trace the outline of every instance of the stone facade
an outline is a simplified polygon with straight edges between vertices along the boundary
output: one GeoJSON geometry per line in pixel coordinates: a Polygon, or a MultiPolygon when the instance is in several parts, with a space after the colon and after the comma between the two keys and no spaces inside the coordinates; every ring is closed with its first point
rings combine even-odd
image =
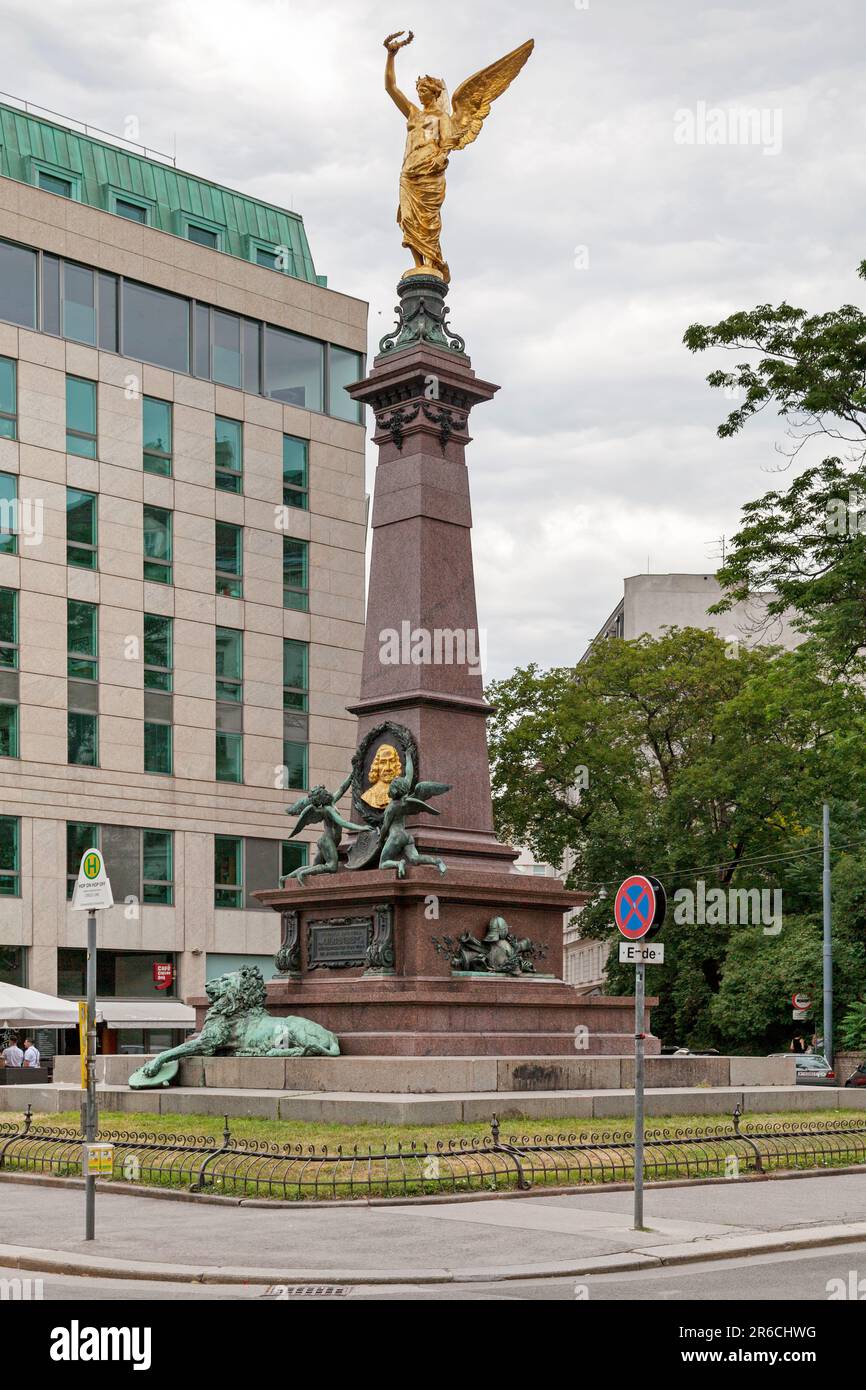
{"type": "MultiPolygon", "coordinates": [[[[179,998],[202,993],[208,954],[271,956],[279,944],[279,921],[270,910],[214,907],[214,834],[283,841],[290,829],[283,810],[299,794],[278,789],[276,774],[283,761],[283,638],[309,643],[309,781],[332,783],[345,773],[356,741],[356,721],[345,708],[357,698],[363,641],[365,531],[364,426],[0,321],[0,355],[17,360],[18,440],[0,439],[0,472],[17,475],[19,497],[44,501],[44,535],[37,544],[19,543],[18,555],[0,554],[0,586],[19,590],[20,757],[0,759],[0,814],[20,818],[20,896],[0,897],[0,945],[26,948],[26,983],[37,990],[56,991],[58,947],[84,947],[86,918],[66,905],[66,822],[174,831],[174,898],[172,906],[118,906],[100,915],[100,948],[175,953],[179,998]],[[67,764],[67,601],[70,597],[99,605],[99,767],[67,764]],[[131,637],[141,646],[144,612],[174,618],[174,775],[143,773],[143,663],[129,657],[131,637]],[[218,624],[244,632],[244,782],[215,781],[215,629],[218,624]],[[282,435],[309,440],[309,510],[289,509],[283,532],[309,542],[309,613],[283,609],[281,531],[275,528],[275,511],[282,503],[282,435]],[[98,493],[99,568],[90,572],[66,564],[66,487],[98,493]],[[98,457],[94,460],[66,454],[66,373],[98,382],[98,457]],[[129,384],[174,406],[173,477],[155,476],[142,468],[142,403],[129,384]],[[143,580],[142,506],[171,509],[174,520],[174,583],[143,580]],[[240,496],[214,488],[214,415],[244,422],[244,478],[240,496]],[[244,527],[244,598],[215,594],[215,519],[244,527]]],[[[366,345],[366,303],[6,178],[0,178],[0,237],[362,353],[366,345]]]]}

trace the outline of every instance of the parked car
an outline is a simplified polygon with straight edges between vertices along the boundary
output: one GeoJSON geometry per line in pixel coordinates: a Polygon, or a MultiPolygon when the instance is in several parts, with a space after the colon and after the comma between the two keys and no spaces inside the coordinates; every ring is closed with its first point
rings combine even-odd
{"type": "Polygon", "coordinates": [[[844,1083],[845,1087],[866,1087],[866,1062],[862,1062],[847,1079],[844,1083]]]}
{"type": "Polygon", "coordinates": [[[834,1071],[825,1057],[819,1054],[794,1054],[796,1070],[796,1084],[824,1086],[837,1086],[838,1082],[834,1071]]]}

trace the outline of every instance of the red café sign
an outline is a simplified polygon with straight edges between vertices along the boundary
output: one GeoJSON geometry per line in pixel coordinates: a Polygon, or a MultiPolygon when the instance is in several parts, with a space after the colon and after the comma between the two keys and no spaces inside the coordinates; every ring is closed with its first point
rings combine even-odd
{"type": "Polygon", "coordinates": [[[153,979],[156,990],[165,990],[171,987],[173,980],[173,964],[170,962],[153,962],[153,979]]]}

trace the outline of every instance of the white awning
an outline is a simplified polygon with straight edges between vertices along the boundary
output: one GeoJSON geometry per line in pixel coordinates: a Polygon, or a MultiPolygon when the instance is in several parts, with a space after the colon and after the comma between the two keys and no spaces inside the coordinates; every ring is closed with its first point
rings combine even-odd
{"type": "Polygon", "coordinates": [[[114,1029],[168,1028],[193,1030],[195,1026],[195,1010],[191,1007],[174,1000],[135,1001],[110,999],[97,1001],[97,1020],[114,1029]]]}
{"type": "Polygon", "coordinates": [[[28,1024],[35,1027],[48,1028],[59,1028],[76,1027],[78,1022],[78,1005],[67,1000],[7,983],[0,983],[0,1027],[7,1028],[28,1024]]]}

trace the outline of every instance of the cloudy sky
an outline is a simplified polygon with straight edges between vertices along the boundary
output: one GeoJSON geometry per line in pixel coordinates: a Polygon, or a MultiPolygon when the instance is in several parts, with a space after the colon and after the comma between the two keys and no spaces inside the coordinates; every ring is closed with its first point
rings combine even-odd
{"type": "Polygon", "coordinates": [[[434,6],[411,0],[79,0],[1,0],[4,88],[35,102],[121,133],[135,116],[143,143],[177,153],[178,165],[303,213],[317,268],[335,287],[370,301],[371,344],[392,326],[395,283],[407,261],[394,220],[404,128],[382,88],[384,35],[402,27],[415,29],[415,43],[398,56],[398,75],[408,91],[421,71],[443,76],[450,88],[532,35],[537,47],[522,75],[494,109],[477,143],[451,159],[442,246],[452,269],[451,315],[480,375],[502,384],[498,397],[474,416],[471,455],[480,623],[488,630],[491,675],[533,660],[548,665],[574,661],[619,599],[626,574],[714,569],[718,536],[734,532],[741,503],[780,483],[779,424],[767,418],[734,441],[718,441],[714,428],[730,404],[703,383],[711,361],[688,354],[680,341],[687,325],[782,297],[818,311],[863,297],[854,268],[866,255],[866,108],[862,76],[866,10],[860,0],[541,0],[438,0],[434,6]],[[685,116],[718,112],[762,111],[757,140],[689,144],[685,116]]]}

